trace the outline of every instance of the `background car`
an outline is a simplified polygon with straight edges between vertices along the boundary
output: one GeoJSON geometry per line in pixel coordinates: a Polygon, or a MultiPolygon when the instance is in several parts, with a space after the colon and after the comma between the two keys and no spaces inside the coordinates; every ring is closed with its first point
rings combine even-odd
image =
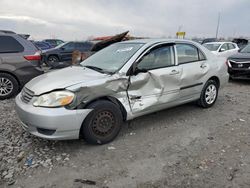
{"type": "Polygon", "coordinates": [[[238,48],[237,44],[230,42],[213,42],[204,44],[202,45],[205,47],[209,50],[214,54],[218,56],[227,57],[228,57],[237,53],[239,49],[239,46],[238,48]]]}
{"type": "Polygon", "coordinates": [[[35,46],[41,50],[47,50],[53,48],[50,44],[46,42],[35,41],[33,42],[35,46]]]}
{"type": "Polygon", "coordinates": [[[47,50],[42,53],[42,58],[45,63],[49,66],[53,66],[53,64],[58,63],[56,62],[71,61],[73,51],[77,50],[83,53],[84,52],[89,52],[94,45],[94,43],[92,42],[86,41],[84,42],[70,42],[64,43],[60,45],[55,48],[47,50]]]}
{"type": "Polygon", "coordinates": [[[45,42],[49,43],[49,45],[53,48],[64,43],[64,41],[59,39],[46,39],[42,41],[45,42]]]}
{"type": "Polygon", "coordinates": [[[249,42],[249,40],[248,39],[240,38],[236,38],[232,40],[232,42],[237,44],[240,49],[244,48],[249,42]]]}
{"type": "Polygon", "coordinates": [[[203,44],[213,42],[218,42],[219,40],[215,38],[207,38],[203,40],[202,40],[201,44],[203,44]]]}
{"type": "Polygon", "coordinates": [[[238,53],[234,55],[229,57],[228,60],[228,70],[231,78],[250,78],[250,44],[248,44],[245,48],[241,49],[238,53]]]}
{"type": "Polygon", "coordinates": [[[44,74],[40,67],[40,61],[41,57],[39,49],[36,48],[33,43],[25,39],[21,36],[16,34],[13,32],[0,30],[0,100],[10,98],[16,95],[25,84],[33,78],[39,75],[44,74]]]}

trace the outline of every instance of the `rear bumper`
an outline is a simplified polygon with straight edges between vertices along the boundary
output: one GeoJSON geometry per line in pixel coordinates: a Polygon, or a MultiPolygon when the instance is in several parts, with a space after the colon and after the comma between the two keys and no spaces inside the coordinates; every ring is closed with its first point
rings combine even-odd
{"type": "Polygon", "coordinates": [[[44,73],[44,72],[40,67],[30,66],[25,66],[27,67],[23,67],[19,69],[15,70],[14,74],[17,76],[21,86],[22,87],[28,82],[32,79],[44,73]]]}
{"type": "Polygon", "coordinates": [[[34,135],[43,138],[51,140],[63,140],[78,139],[79,137],[80,129],[83,121],[91,110],[87,109],[79,110],[68,110],[63,107],[59,108],[48,108],[34,107],[31,101],[28,105],[22,101],[19,94],[15,99],[16,105],[16,111],[24,129],[34,135]]]}

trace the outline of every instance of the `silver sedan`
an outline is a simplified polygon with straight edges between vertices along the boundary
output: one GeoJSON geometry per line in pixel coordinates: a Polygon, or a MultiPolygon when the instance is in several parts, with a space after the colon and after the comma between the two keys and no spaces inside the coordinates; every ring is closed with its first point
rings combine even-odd
{"type": "Polygon", "coordinates": [[[88,142],[94,144],[104,144],[113,140],[118,134],[124,121],[164,109],[190,102],[195,101],[203,108],[209,108],[215,104],[218,94],[219,88],[222,88],[228,81],[229,76],[227,72],[226,59],[217,57],[202,46],[194,42],[185,40],[151,39],[147,40],[142,40],[128,41],[114,44],[100,51],[82,62],[80,66],[74,66],[41,75],[30,81],[16,98],[16,110],[24,128],[32,134],[43,138],[56,140],[71,139],[78,139],[81,135],[88,142]]]}

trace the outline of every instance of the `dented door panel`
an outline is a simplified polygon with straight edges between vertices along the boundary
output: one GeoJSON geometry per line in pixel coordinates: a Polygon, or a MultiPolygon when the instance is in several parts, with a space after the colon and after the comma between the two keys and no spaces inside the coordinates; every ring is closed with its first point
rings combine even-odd
{"type": "Polygon", "coordinates": [[[168,107],[168,103],[172,103],[179,98],[180,84],[180,79],[181,71],[178,66],[170,67],[159,69],[149,71],[146,73],[141,73],[135,76],[131,76],[130,79],[128,91],[128,95],[131,107],[132,114],[140,113],[139,114],[148,112],[152,112],[158,110],[168,107]]]}

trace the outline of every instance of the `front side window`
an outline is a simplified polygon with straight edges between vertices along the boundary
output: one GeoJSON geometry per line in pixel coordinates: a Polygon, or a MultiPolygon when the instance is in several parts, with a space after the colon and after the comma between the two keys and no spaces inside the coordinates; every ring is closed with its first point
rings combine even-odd
{"type": "Polygon", "coordinates": [[[143,56],[139,63],[137,67],[140,69],[145,70],[150,70],[154,69],[167,67],[172,66],[175,64],[174,61],[174,53],[173,46],[165,46],[161,47],[158,47],[149,51],[147,54],[143,56]]]}
{"type": "Polygon", "coordinates": [[[199,57],[199,52],[198,48],[195,47],[195,46],[188,44],[176,44],[177,55],[178,59],[178,63],[181,64],[192,62],[198,61],[200,60],[199,57]]]}
{"type": "Polygon", "coordinates": [[[23,46],[15,39],[13,37],[9,36],[0,36],[0,53],[16,53],[23,52],[24,50],[23,46]]]}
{"type": "Polygon", "coordinates": [[[66,50],[74,50],[75,48],[75,44],[72,42],[68,43],[67,43],[62,47],[66,50]]]}
{"type": "Polygon", "coordinates": [[[228,45],[226,43],[222,45],[220,50],[221,52],[229,50],[228,49],[228,45]]]}

